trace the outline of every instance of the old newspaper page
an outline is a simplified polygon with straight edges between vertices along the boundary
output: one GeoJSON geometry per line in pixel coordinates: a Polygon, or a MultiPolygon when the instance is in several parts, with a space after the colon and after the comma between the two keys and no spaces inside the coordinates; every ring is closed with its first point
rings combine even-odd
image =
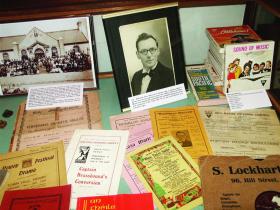
{"type": "Polygon", "coordinates": [[[99,108],[99,100],[97,92],[85,92],[82,106],[59,108],[50,109],[30,110],[29,111],[25,110],[25,103],[20,105],[17,117],[17,122],[15,128],[14,135],[11,144],[11,151],[16,151],[34,146],[41,145],[51,142],[61,140],[64,142],[66,149],[73,134],[75,129],[99,129],[102,127],[101,122],[101,114],[99,108]]]}
{"type": "Polygon", "coordinates": [[[254,158],[264,157],[268,155],[279,154],[280,148],[280,130],[279,121],[274,110],[266,109],[258,109],[236,112],[231,112],[228,108],[216,107],[200,107],[199,110],[205,126],[213,151],[217,155],[225,155],[244,156],[242,155],[250,156],[254,158]]]}
{"type": "Polygon", "coordinates": [[[154,135],[155,140],[156,140],[165,136],[172,135],[183,148],[196,160],[201,156],[204,155],[212,154],[212,150],[205,131],[204,127],[200,118],[199,113],[196,107],[192,106],[184,106],[186,107],[172,108],[165,108],[151,109],[150,113],[154,135]]]}

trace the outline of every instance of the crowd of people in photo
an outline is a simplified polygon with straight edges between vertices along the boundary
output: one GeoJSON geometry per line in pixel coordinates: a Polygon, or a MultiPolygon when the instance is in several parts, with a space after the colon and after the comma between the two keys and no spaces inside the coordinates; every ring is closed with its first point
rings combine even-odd
{"type": "Polygon", "coordinates": [[[18,95],[27,94],[27,89],[25,88],[14,87],[6,88],[7,87],[3,88],[2,93],[3,91],[3,95],[18,95]]]}
{"type": "Polygon", "coordinates": [[[243,69],[242,68],[240,65],[240,60],[239,58],[235,58],[232,63],[230,63],[228,67],[228,71],[227,80],[236,79],[244,77],[256,75],[261,73],[270,72],[271,72],[271,68],[272,64],[270,60],[269,60],[265,62],[258,63],[254,63],[250,60],[244,64],[243,69]]]}
{"type": "Polygon", "coordinates": [[[87,70],[91,69],[91,60],[89,55],[83,52],[76,51],[74,48],[61,57],[56,54],[51,57],[40,56],[36,56],[32,58],[28,57],[27,55],[23,55],[20,60],[9,60],[11,59],[3,60],[0,64],[0,77],[16,76],[27,75],[31,75],[43,73],[59,73],[74,72],[78,72],[87,70]]]}

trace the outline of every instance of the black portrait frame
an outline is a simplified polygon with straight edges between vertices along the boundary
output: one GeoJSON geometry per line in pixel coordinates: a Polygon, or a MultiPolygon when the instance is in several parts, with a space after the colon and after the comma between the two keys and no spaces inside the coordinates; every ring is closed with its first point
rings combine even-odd
{"type": "Polygon", "coordinates": [[[121,36],[119,31],[119,27],[125,25],[146,21],[162,18],[167,18],[168,29],[174,69],[176,84],[184,83],[186,89],[188,89],[186,77],[185,72],[185,64],[182,43],[178,11],[178,5],[173,3],[162,5],[129,11],[106,15],[103,16],[103,22],[111,60],[115,82],[116,84],[119,100],[122,111],[129,110],[129,105],[128,98],[132,96],[130,89],[129,79],[128,77],[127,70],[124,53],[121,40],[121,36]]]}

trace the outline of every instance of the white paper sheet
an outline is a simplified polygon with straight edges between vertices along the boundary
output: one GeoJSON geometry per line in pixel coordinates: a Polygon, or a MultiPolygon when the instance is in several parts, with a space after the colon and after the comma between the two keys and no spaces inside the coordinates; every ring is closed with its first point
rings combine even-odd
{"type": "Polygon", "coordinates": [[[77,106],[81,106],[83,102],[83,83],[73,83],[69,84],[64,84],[50,85],[38,86],[30,87],[28,91],[28,95],[27,99],[26,110],[42,109],[47,108],[64,107],[77,106]]]}
{"type": "Polygon", "coordinates": [[[132,112],[139,111],[166,104],[180,100],[187,98],[186,90],[185,89],[184,84],[181,84],[177,85],[161,89],[143,94],[128,98],[130,106],[132,112]]]}
{"type": "Polygon", "coordinates": [[[68,183],[72,185],[72,193],[71,208],[75,208],[77,199],[79,197],[117,194],[119,185],[128,138],[129,131],[103,130],[81,130],[77,129],[74,134],[66,151],[66,166],[68,183]]]}
{"type": "Polygon", "coordinates": [[[268,96],[266,90],[262,89],[263,90],[254,90],[238,92],[227,93],[226,95],[231,111],[238,111],[252,109],[266,107],[272,106],[272,105],[268,96]]]}

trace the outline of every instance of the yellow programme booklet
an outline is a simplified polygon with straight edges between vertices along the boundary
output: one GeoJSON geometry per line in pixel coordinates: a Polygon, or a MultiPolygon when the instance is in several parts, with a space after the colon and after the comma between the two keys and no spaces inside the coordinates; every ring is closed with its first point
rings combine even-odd
{"type": "Polygon", "coordinates": [[[0,155],[0,169],[7,170],[9,174],[8,178],[0,189],[0,200],[2,199],[3,195],[6,190],[14,190],[23,189],[42,188],[47,187],[58,186],[67,184],[67,180],[65,163],[65,159],[64,146],[62,141],[57,142],[41,146],[29,148],[24,150],[8,153],[4,155],[0,155]]]}
{"type": "Polygon", "coordinates": [[[155,140],[162,138],[162,137],[170,135],[174,137],[179,144],[188,152],[193,159],[197,161],[199,157],[205,155],[212,154],[212,149],[210,144],[203,124],[198,111],[197,107],[193,106],[184,106],[186,107],[172,108],[163,108],[151,109],[150,114],[154,136],[155,140]]]}
{"type": "Polygon", "coordinates": [[[128,160],[137,175],[144,185],[148,192],[152,192],[154,201],[159,210],[171,209],[174,210],[188,210],[202,204],[202,200],[201,183],[197,165],[172,136],[168,136],[161,139],[156,142],[140,148],[132,152],[127,155],[128,160]]]}

